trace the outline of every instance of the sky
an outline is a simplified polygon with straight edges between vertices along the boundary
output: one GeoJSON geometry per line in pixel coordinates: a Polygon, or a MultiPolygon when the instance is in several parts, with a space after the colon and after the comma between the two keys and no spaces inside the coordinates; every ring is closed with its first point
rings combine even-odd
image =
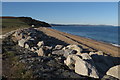
{"type": "Polygon", "coordinates": [[[44,21],[49,23],[62,24],[95,24],[100,25],[98,24],[113,25],[118,25],[118,3],[116,2],[2,2],[2,16],[12,16],[21,17],[19,16],[31,17],[38,20],[44,21]]]}

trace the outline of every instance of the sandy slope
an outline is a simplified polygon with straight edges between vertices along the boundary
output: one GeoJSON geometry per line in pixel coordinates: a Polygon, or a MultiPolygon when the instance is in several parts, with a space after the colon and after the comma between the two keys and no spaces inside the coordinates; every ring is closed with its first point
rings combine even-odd
{"type": "Polygon", "coordinates": [[[113,45],[102,42],[100,42],[86,38],[73,35],[62,32],[48,28],[38,28],[38,30],[39,30],[50,36],[54,37],[65,42],[69,43],[70,44],[74,44],[81,45],[83,48],[88,49],[91,51],[99,50],[102,51],[106,53],[108,53],[112,54],[112,56],[118,57],[119,56],[120,58],[120,53],[118,53],[118,49],[120,49],[120,47],[113,46],[113,45]]]}

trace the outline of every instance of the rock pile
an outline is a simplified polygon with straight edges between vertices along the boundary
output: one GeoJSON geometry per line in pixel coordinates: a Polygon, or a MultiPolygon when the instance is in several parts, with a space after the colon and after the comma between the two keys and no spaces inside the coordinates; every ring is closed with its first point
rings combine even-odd
{"type": "MultiPolygon", "coordinates": [[[[68,66],[70,70],[76,71],[74,72],[80,75],[86,76],[94,78],[101,78],[105,75],[109,75],[117,78],[120,78],[115,75],[111,74],[111,71],[115,72],[111,69],[110,68],[112,67],[120,64],[119,62],[115,63],[116,58],[110,56],[105,54],[101,51],[87,53],[83,53],[83,48],[81,46],[75,45],[69,45],[63,42],[52,40],[54,39],[50,37],[45,35],[41,32],[36,29],[32,28],[28,28],[30,29],[25,29],[17,31],[12,35],[12,40],[13,38],[14,42],[18,43],[19,46],[27,49],[31,51],[41,57],[42,56],[46,57],[45,60],[46,61],[50,61],[47,64],[51,66],[54,64],[59,65],[60,64],[64,64],[68,66]],[[54,62],[53,58],[59,62],[59,63],[54,62]],[[57,57],[52,57],[55,56],[57,57]],[[52,65],[50,64],[53,63],[52,65]]],[[[54,66],[52,69],[52,67],[49,69],[47,68],[46,67],[46,72],[49,72],[50,69],[54,70],[54,66]]],[[[36,59],[42,63],[40,58],[38,59],[40,60],[36,59]]],[[[66,71],[60,71],[63,73],[66,71]]],[[[35,72],[38,74],[41,74],[39,73],[35,72]]],[[[80,77],[78,76],[76,75],[76,77],[80,77]]],[[[116,59],[119,60],[119,58],[116,59]]],[[[22,61],[25,62],[27,61],[22,61]]],[[[41,66],[41,68],[40,71],[42,68],[41,66]]],[[[56,66],[58,67],[60,66],[56,66]]],[[[33,59],[34,61],[34,58],[33,59]]]]}
{"type": "Polygon", "coordinates": [[[38,31],[32,28],[30,29],[25,29],[17,31],[12,35],[14,37],[12,37],[14,41],[18,43],[18,45],[25,48],[30,50],[31,51],[35,52],[39,55],[37,56],[44,56],[45,54],[43,49],[45,48],[50,49],[48,47],[50,46],[44,46],[44,42],[45,41],[41,40],[42,35],[43,37],[42,33],[41,33],[38,31]]]}

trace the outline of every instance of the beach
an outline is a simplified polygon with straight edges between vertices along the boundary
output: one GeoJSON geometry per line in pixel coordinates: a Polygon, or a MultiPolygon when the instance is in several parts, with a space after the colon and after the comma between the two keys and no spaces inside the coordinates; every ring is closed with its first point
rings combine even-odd
{"type": "Polygon", "coordinates": [[[110,44],[103,42],[101,42],[94,40],[82,37],[70,34],[63,32],[58,31],[50,28],[46,28],[42,27],[44,28],[38,28],[38,30],[39,30],[50,36],[54,37],[60,40],[70,44],[74,44],[79,45],[86,49],[89,49],[91,51],[96,51],[97,50],[102,51],[106,53],[110,54],[115,57],[120,57],[120,53],[118,53],[119,50],[117,49],[120,49],[120,47],[114,46],[110,44]]]}

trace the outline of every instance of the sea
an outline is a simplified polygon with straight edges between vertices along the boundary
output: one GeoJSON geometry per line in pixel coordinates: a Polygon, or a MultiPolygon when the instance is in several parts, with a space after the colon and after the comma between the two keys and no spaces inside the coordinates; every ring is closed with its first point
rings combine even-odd
{"type": "Polygon", "coordinates": [[[99,41],[100,41],[104,42],[109,43],[115,46],[119,46],[120,48],[120,41],[119,43],[120,36],[118,36],[120,27],[116,26],[55,26],[51,28],[57,30],[64,32],[75,35],[84,37],[92,39],[99,41]]]}

